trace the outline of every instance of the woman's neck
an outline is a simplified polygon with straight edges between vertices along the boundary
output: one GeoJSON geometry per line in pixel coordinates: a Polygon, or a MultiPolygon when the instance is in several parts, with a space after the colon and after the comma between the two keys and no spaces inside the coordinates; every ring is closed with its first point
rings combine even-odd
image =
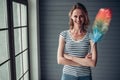
{"type": "Polygon", "coordinates": [[[73,28],[72,30],[71,28],[71,33],[76,35],[80,35],[83,34],[83,30],[82,32],[81,29],[77,29],[73,28]]]}

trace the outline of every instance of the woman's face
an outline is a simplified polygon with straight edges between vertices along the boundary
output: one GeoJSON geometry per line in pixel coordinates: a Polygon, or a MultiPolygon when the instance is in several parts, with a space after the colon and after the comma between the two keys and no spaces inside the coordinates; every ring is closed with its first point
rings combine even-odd
{"type": "Polygon", "coordinates": [[[73,21],[74,27],[76,25],[81,27],[83,25],[84,21],[84,16],[81,10],[79,9],[75,9],[72,14],[71,17],[71,18],[73,21]]]}

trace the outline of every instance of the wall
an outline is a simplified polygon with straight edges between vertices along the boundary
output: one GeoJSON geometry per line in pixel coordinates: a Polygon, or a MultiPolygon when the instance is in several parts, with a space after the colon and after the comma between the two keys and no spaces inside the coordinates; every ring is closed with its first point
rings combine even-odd
{"type": "Polygon", "coordinates": [[[69,29],[68,20],[68,13],[73,4],[77,2],[80,2],[84,4],[88,10],[91,23],[90,27],[88,28],[90,29],[93,22],[96,14],[100,7],[109,7],[112,9],[113,13],[113,15],[112,22],[111,22],[109,30],[101,42],[98,43],[98,61],[97,66],[96,68],[92,68],[93,74],[92,73],[93,79],[94,80],[120,80],[120,62],[119,64],[120,58],[120,37],[117,36],[120,36],[119,30],[120,31],[120,9],[120,1],[118,0],[107,0],[103,1],[99,0],[40,0],[39,4],[39,8],[40,22],[39,20],[40,26],[40,35],[39,33],[40,41],[40,53],[41,61],[38,63],[41,63],[41,80],[60,80],[60,79],[62,72],[62,65],[58,65],[57,62],[57,50],[59,33],[64,30],[69,29]]]}
{"type": "Polygon", "coordinates": [[[39,0],[28,0],[28,7],[29,21],[29,33],[30,47],[30,61],[31,75],[31,80],[39,80],[40,76],[40,74],[39,69],[41,69],[37,67],[41,64],[38,64],[38,62],[39,56],[38,58],[39,52],[39,48],[38,50],[39,45],[37,44],[39,44],[38,39],[38,30],[36,29],[38,29],[37,25],[38,27],[37,19],[38,21],[37,16],[38,18],[37,11],[38,13],[37,6],[37,1],[39,0]]]}

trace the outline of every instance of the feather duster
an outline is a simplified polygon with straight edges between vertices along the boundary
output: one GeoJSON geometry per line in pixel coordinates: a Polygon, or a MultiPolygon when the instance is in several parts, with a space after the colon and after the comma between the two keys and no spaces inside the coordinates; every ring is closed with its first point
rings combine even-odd
{"type": "Polygon", "coordinates": [[[101,40],[106,32],[108,31],[110,23],[112,16],[112,12],[110,8],[101,8],[98,12],[95,19],[92,29],[92,34],[90,36],[91,40],[95,43],[101,40]]]}

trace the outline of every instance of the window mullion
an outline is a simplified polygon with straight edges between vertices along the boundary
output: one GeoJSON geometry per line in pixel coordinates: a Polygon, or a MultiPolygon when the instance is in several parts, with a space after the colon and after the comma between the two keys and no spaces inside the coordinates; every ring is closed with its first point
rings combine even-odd
{"type": "Polygon", "coordinates": [[[7,8],[8,14],[7,12],[8,20],[8,30],[9,44],[10,57],[10,61],[11,73],[11,80],[16,80],[16,73],[15,60],[15,54],[14,41],[14,36],[13,23],[13,11],[12,4],[12,0],[7,0],[7,8]]]}

